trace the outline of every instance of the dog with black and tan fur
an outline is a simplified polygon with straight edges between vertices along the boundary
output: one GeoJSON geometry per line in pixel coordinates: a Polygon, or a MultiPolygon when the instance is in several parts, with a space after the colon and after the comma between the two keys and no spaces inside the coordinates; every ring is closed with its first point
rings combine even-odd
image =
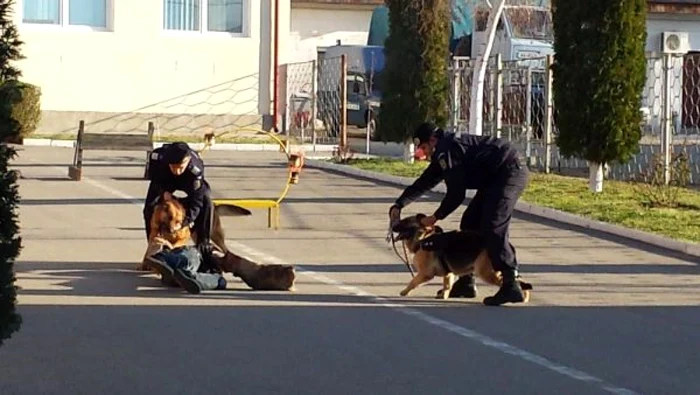
{"type": "MultiPolygon", "coordinates": [[[[392,231],[398,233],[396,240],[401,241],[406,249],[410,253],[409,262],[416,271],[415,275],[406,287],[400,292],[400,296],[407,296],[412,290],[436,277],[443,277],[443,283],[442,293],[437,294],[439,298],[448,299],[453,285],[458,276],[473,274],[489,284],[500,287],[503,281],[501,272],[494,270],[485,247],[484,239],[478,232],[466,231],[454,231],[446,232],[439,226],[426,227],[420,223],[425,214],[418,215],[403,218],[399,222],[392,226],[392,231]]],[[[525,302],[529,301],[530,293],[533,287],[528,283],[518,279],[525,297],[525,302]]]]}

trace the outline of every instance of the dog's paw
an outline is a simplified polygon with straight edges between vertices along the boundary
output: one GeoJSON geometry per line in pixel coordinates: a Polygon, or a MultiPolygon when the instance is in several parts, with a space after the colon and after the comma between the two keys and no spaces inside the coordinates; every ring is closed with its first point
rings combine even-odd
{"type": "Polygon", "coordinates": [[[450,293],[449,291],[441,290],[444,291],[440,294],[439,294],[438,298],[445,300],[449,299],[450,293]]]}
{"type": "Polygon", "coordinates": [[[409,291],[405,289],[403,290],[398,294],[401,296],[407,296],[409,293],[409,291]]]}

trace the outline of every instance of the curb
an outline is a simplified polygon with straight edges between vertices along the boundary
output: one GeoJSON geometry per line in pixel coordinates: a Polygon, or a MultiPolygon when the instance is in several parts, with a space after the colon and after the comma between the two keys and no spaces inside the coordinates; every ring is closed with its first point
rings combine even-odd
{"type": "MultiPolygon", "coordinates": [[[[700,257],[700,244],[676,240],[662,236],[586,218],[558,210],[527,203],[520,200],[516,204],[515,211],[558,222],[607,233],[670,250],[676,251],[694,257],[700,257]]],[[[411,178],[388,175],[337,164],[315,159],[310,159],[305,163],[307,167],[333,171],[343,174],[371,180],[384,182],[405,187],[411,185],[415,180],[411,178]]],[[[441,183],[430,191],[445,194],[446,190],[445,185],[441,183]]],[[[474,193],[468,190],[467,196],[471,198],[474,193]]]]}
{"type": "MultiPolygon", "coordinates": [[[[275,144],[259,144],[253,143],[249,144],[231,143],[216,143],[208,149],[215,151],[253,151],[257,152],[264,151],[279,151],[281,145],[275,144]]],[[[68,148],[75,148],[75,140],[30,139],[24,139],[22,146],[44,146],[68,148]]],[[[302,150],[306,152],[332,152],[337,145],[321,144],[316,144],[315,149],[313,144],[308,144],[298,145],[290,144],[290,150],[302,150]]],[[[204,143],[187,143],[194,149],[198,150],[204,148],[204,143]]],[[[157,148],[166,143],[164,142],[153,142],[153,148],[157,148]]]]}

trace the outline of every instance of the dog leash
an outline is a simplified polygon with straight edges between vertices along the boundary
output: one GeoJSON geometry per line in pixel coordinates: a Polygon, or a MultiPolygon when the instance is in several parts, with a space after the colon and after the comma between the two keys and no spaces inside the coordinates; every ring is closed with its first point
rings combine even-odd
{"type": "Polygon", "coordinates": [[[387,242],[391,241],[393,249],[398,258],[403,261],[413,278],[415,276],[414,272],[409,262],[408,255],[405,244],[402,243],[405,258],[401,256],[396,246],[396,241],[394,237],[394,233],[392,229],[392,225],[390,223],[387,235],[385,239],[387,242]]]}

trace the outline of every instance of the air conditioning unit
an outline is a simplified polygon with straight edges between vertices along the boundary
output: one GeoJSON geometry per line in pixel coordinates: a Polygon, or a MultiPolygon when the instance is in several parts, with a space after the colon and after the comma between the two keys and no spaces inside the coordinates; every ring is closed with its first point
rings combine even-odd
{"type": "Polygon", "coordinates": [[[661,37],[661,52],[666,53],[685,54],[690,50],[689,45],[689,36],[687,32],[662,32],[661,37]]]}

